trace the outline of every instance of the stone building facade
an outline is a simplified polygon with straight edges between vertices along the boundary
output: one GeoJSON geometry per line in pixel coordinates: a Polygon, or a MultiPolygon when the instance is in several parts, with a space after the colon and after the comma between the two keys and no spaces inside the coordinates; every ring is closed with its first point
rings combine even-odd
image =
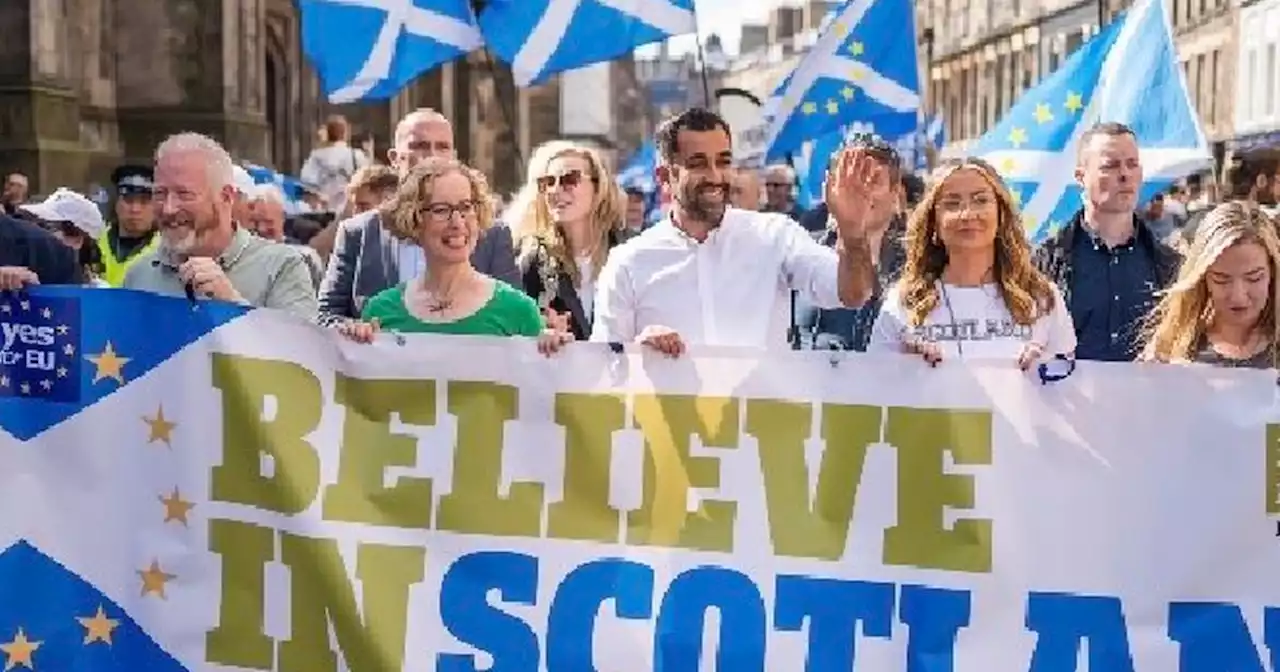
{"type": "MultiPolygon", "coordinates": [[[[435,107],[455,121],[460,156],[488,174],[499,189],[509,190],[518,185],[530,147],[559,134],[560,96],[555,82],[517,94],[509,70],[479,52],[421,77],[391,101],[335,106],[324,102],[319,83],[302,52],[299,13],[294,0],[8,0],[0,1],[0,170],[26,172],[35,192],[61,186],[80,188],[105,181],[112,168],[123,161],[149,161],[160,139],[185,129],[205,133],[222,141],[235,157],[295,174],[316,140],[316,127],[332,112],[346,115],[357,131],[373,132],[380,152],[389,145],[393,124],[405,111],[422,106],[435,107]]],[[[624,111],[611,142],[634,148],[645,129],[624,111]]],[[[615,63],[617,86],[626,86],[629,61],[615,63]]]]}

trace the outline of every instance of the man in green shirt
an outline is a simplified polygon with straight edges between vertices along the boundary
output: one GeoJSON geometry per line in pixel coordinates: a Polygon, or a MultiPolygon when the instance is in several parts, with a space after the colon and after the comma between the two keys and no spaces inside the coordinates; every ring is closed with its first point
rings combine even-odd
{"type": "Polygon", "coordinates": [[[307,319],[315,319],[318,301],[305,259],[296,249],[257,237],[232,218],[237,197],[231,157],[216,141],[196,133],[184,133],[169,137],[157,148],[155,174],[156,222],[160,238],[159,246],[130,268],[124,280],[125,288],[176,296],[218,300],[259,307],[283,309],[307,319]]]}

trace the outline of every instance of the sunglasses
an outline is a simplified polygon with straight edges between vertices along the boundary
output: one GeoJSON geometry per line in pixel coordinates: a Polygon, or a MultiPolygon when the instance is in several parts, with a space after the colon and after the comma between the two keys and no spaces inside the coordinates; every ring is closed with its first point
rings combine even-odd
{"type": "Polygon", "coordinates": [[[543,192],[549,191],[557,187],[568,189],[573,188],[581,184],[584,178],[583,172],[579,170],[572,170],[559,175],[546,175],[539,177],[536,181],[539,190],[543,192]]]}

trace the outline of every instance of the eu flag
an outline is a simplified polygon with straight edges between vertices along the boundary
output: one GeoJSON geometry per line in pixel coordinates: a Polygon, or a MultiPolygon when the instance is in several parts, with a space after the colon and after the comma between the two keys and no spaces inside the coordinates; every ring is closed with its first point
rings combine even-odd
{"type": "Polygon", "coordinates": [[[1145,180],[1141,198],[1143,202],[1175,180],[1210,166],[1213,158],[1188,97],[1163,1],[1140,0],[1123,16],[1112,22],[1068,59],[1060,69],[1023,95],[1002,121],[979,140],[972,153],[984,157],[1000,171],[1022,208],[1026,230],[1033,241],[1038,243],[1072,217],[1081,206],[1081,190],[1073,179],[1080,136],[1097,122],[1121,122],[1133,129],[1138,140],[1145,180]]]}
{"type": "Polygon", "coordinates": [[[0,428],[23,442],[59,424],[135,380],[211,330],[250,311],[245,307],[206,301],[193,306],[189,301],[120,289],[93,289],[41,286],[27,292],[0,294],[0,421],[0,428]],[[167,324],[165,341],[155,339],[154,324],[167,324]]]}
{"type": "Polygon", "coordinates": [[[796,68],[777,89],[766,111],[770,120],[767,136],[766,161],[778,161],[799,150],[804,141],[822,137],[852,123],[869,124],[881,137],[896,137],[915,131],[920,103],[920,90],[912,3],[907,0],[848,0],[796,68]]]}

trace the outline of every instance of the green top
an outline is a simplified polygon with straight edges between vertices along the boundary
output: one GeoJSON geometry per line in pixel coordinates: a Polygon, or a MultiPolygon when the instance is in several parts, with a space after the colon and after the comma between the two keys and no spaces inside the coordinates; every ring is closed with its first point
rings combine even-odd
{"type": "Polygon", "coordinates": [[[518,336],[536,337],[541,334],[543,327],[542,319],[536,303],[522,292],[499,280],[495,280],[493,295],[476,313],[451,322],[424,322],[409,312],[404,302],[404,283],[379,292],[366,303],[361,318],[367,322],[377,318],[380,328],[390,331],[405,333],[431,333],[461,335],[518,336]]]}

